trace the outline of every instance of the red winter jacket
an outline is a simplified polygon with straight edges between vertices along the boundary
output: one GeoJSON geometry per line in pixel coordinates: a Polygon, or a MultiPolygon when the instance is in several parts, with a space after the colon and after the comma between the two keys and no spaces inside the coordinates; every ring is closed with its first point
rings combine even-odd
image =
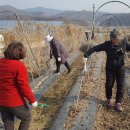
{"type": "Polygon", "coordinates": [[[18,60],[0,59],[0,106],[5,106],[14,107],[24,105],[26,103],[25,99],[27,99],[30,103],[34,103],[35,102],[35,98],[28,83],[28,76],[27,71],[25,66],[22,62],[18,60]]]}

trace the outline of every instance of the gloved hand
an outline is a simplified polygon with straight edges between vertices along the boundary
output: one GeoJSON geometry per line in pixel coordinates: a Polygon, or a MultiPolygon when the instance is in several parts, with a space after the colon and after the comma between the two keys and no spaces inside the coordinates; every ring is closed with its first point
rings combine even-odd
{"type": "Polygon", "coordinates": [[[83,58],[84,62],[84,72],[88,71],[87,70],[87,64],[86,66],[87,62],[87,58],[85,57],[83,58]]]}
{"type": "Polygon", "coordinates": [[[87,58],[85,56],[83,59],[85,63],[87,62],[87,58]]]}
{"type": "Polygon", "coordinates": [[[38,104],[36,100],[33,104],[32,102],[32,107],[35,108],[39,105],[38,104]]]}
{"type": "Polygon", "coordinates": [[[58,62],[62,61],[61,60],[61,57],[58,57],[58,62]]]}

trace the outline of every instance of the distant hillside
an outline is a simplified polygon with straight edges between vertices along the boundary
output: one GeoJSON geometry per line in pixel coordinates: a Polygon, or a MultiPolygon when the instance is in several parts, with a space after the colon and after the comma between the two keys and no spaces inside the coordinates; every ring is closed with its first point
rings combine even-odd
{"type": "Polygon", "coordinates": [[[109,26],[109,25],[116,26],[122,26],[122,24],[125,26],[130,26],[130,13],[115,13],[117,14],[108,15],[107,17],[97,18],[98,22],[99,20],[98,25],[102,25],[109,26]]]}
{"type": "Polygon", "coordinates": [[[124,14],[118,14],[118,15],[122,21],[125,26],[130,26],[130,13],[124,13],[126,14],[122,13],[124,14]]]}
{"type": "MultiPolygon", "coordinates": [[[[4,6],[0,6],[0,11],[10,10],[11,11],[17,14],[20,18],[21,19],[28,20],[26,19],[41,20],[57,20],[55,21],[59,20],[67,22],[76,23],[76,24],[87,25],[90,23],[91,23],[92,19],[92,12],[88,11],[64,11],[52,9],[40,7],[27,9],[23,10],[17,9],[11,6],[6,5],[4,6]]],[[[0,15],[0,19],[6,19],[11,20],[15,18],[11,15],[6,14],[4,15],[0,15]]]]}
{"type": "Polygon", "coordinates": [[[59,10],[46,8],[42,7],[37,7],[35,8],[29,8],[25,9],[25,11],[30,12],[36,13],[37,11],[37,13],[39,12],[42,13],[40,12],[44,13],[43,12],[49,16],[52,16],[62,12],[64,11],[59,10]]]}
{"type": "MultiPolygon", "coordinates": [[[[27,20],[28,19],[33,20],[31,19],[38,20],[44,20],[49,17],[48,16],[46,13],[42,12],[37,13],[36,11],[36,13],[32,12],[28,12],[24,10],[17,9],[11,6],[6,5],[4,6],[0,6],[0,12],[3,11],[10,11],[17,14],[21,20],[22,19],[27,20]]],[[[2,14],[0,15],[0,19],[9,20],[13,20],[16,18],[12,15],[10,14],[12,13],[4,13],[4,15],[2,14]]]]}
{"type": "Polygon", "coordinates": [[[53,16],[52,18],[58,18],[65,21],[77,23],[85,25],[87,25],[92,21],[92,17],[93,13],[89,11],[67,11],[63,12],[59,14],[53,16]]]}
{"type": "MultiPolygon", "coordinates": [[[[20,19],[27,20],[40,20],[53,21],[51,20],[60,21],[58,20],[72,23],[74,23],[82,25],[90,25],[92,24],[93,12],[89,11],[84,11],[86,10],[80,11],[64,11],[52,9],[41,7],[25,9],[26,10],[17,9],[11,6],[6,5],[4,6],[0,6],[0,12],[3,11],[11,11],[17,14],[20,18],[20,19]]],[[[114,14],[120,17],[123,22],[125,26],[130,26],[130,13],[124,13],[120,14],[114,14]]],[[[5,13],[5,15],[1,14],[0,15],[0,20],[13,20],[16,18],[12,15],[9,15],[9,13],[5,13]]],[[[99,25],[104,22],[105,25],[109,25],[109,19],[111,16],[107,17],[105,17],[99,20],[99,25]]],[[[117,25],[117,19],[116,18],[112,18],[111,22],[111,26],[116,25],[117,25]]],[[[100,12],[96,17],[97,18],[101,15],[105,14],[104,12],[100,12]]],[[[119,23],[118,23],[118,25],[122,25],[119,23]]],[[[119,19],[118,21],[119,22],[119,19]]]]}

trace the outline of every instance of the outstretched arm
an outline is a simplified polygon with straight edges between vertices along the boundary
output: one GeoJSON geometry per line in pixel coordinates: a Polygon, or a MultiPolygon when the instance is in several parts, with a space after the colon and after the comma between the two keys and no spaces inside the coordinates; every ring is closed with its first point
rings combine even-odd
{"type": "Polygon", "coordinates": [[[17,77],[18,89],[24,100],[25,97],[29,102],[30,103],[34,103],[36,101],[31,89],[28,82],[28,75],[25,65],[22,63],[21,63],[18,68],[17,75],[17,77]]]}
{"type": "Polygon", "coordinates": [[[107,44],[103,43],[99,45],[97,45],[89,49],[84,55],[85,58],[86,56],[86,58],[94,52],[97,52],[104,51],[106,47],[106,45],[107,44]]]}

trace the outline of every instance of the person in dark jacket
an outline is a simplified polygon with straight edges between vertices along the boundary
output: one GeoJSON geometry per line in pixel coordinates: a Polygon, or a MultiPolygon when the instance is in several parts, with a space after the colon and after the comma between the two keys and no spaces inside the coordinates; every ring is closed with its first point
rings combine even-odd
{"type": "Polygon", "coordinates": [[[67,52],[63,46],[61,46],[63,45],[59,43],[53,36],[49,35],[48,34],[45,38],[45,42],[46,40],[49,44],[50,42],[50,57],[51,59],[53,55],[56,61],[56,66],[57,68],[55,73],[59,74],[60,72],[60,68],[61,64],[64,64],[68,70],[68,73],[70,73],[71,69],[67,61],[68,56],[67,52]]]}
{"type": "Polygon", "coordinates": [[[37,107],[38,104],[36,100],[28,83],[28,75],[27,70],[23,62],[22,62],[19,60],[25,58],[25,49],[22,43],[20,42],[11,42],[5,51],[4,54],[5,57],[0,59],[0,109],[2,120],[4,124],[5,130],[14,130],[14,117],[16,117],[21,120],[20,125],[18,130],[28,130],[31,119],[31,114],[29,109],[26,103],[26,99],[33,107],[37,107]]]}
{"type": "Polygon", "coordinates": [[[85,59],[83,60],[87,61],[88,56],[95,52],[105,51],[107,55],[106,66],[106,85],[105,83],[106,95],[107,100],[106,103],[107,107],[111,107],[112,105],[111,99],[112,97],[112,89],[115,81],[115,79],[117,84],[116,99],[115,104],[115,108],[117,111],[121,111],[123,110],[121,104],[121,102],[123,97],[124,91],[124,84],[125,70],[124,61],[124,57],[126,50],[130,50],[130,45],[128,43],[127,39],[122,39],[124,40],[119,39],[120,35],[118,30],[114,29],[110,32],[110,41],[107,41],[101,44],[95,46],[88,50],[84,55],[85,59]]]}

